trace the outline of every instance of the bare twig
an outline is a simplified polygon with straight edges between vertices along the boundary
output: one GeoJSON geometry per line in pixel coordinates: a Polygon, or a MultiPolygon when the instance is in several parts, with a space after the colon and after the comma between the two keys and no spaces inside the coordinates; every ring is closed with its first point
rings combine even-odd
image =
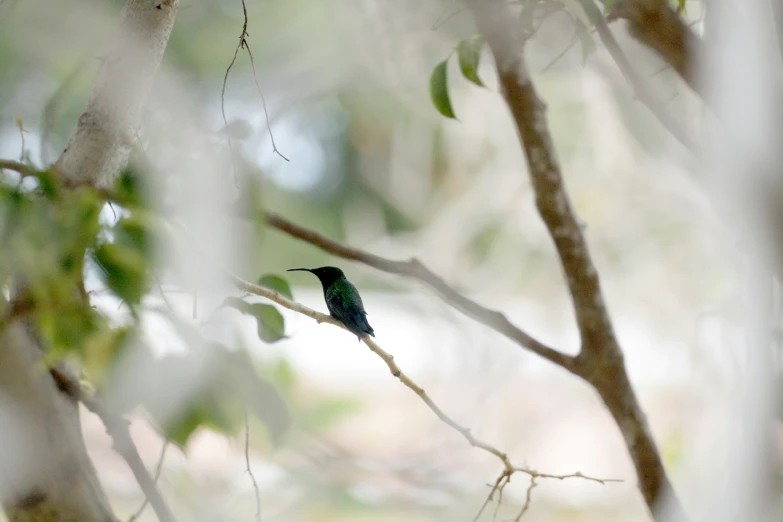
{"type": "MultiPolygon", "coordinates": [[[[222,85],[221,94],[221,112],[225,127],[227,128],[228,124],[225,112],[225,94],[228,76],[236,61],[240,49],[243,45],[247,32],[247,26],[248,22],[244,0],[242,3],[244,15],[244,21],[239,43],[238,43],[231,61],[228,66],[225,73],[222,85]]],[[[230,133],[227,133],[229,151],[234,177],[234,181],[237,188],[241,188],[237,176],[237,171],[234,156],[232,139],[230,133]]]]}
{"type": "Polygon", "coordinates": [[[495,493],[499,494],[497,506],[498,508],[500,506],[502,499],[502,491],[510,479],[511,475],[504,472],[499,475],[492,487],[487,497],[482,505],[473,519],[473,522],[477,522],[485,509],[493,500],[495,493]]]}
{"type": "MultiPolygon", "coordinates": [[[[245,49],[249,56],[255,82],[261,99],[268,131],[273,151],[286,161],[290,160],[277,149],[272,131],[268,112],[264,96],[259,83],[254,62],[254,59],[247,40],[249,34],[247,30],[248,24],[248,15],[245,0],[242,0],[243,16],[243,24],[238,43],[231,61],[226,70],[223,81],[221,92],[221,111],[224,124],[227,128],[228,124],[225,112],[225,94],[228,76],[235,63],[240,49],[245,49]]],[[[234,164],[232,141],[231,136],[227,134],[234,173],[236,178],[236,167],[234,164]]],[[[238,182],[235,177],[235,182],[239,188],[238,182]]]]}
{"type": "MultiPolygon", "coordinates": [[[[155,472],[153,480],[156,485],[159,479],[162,472],[162,469],[169,443],[169,440],[164,440],[159,458],[156,467],[155,472]]],[[[134,522],[142,514],[146,507],[149,503],[149,498],[145,496],[145,498],[142,504],[134,514],[129,518],[128,522],[134,522]]]]}
{"type": "Polygon", "coordinates": [[[88,392],[84,390],[78,381],[57,368],[51,368],[50,372],[59,389],[75,400],[79,401],[100,418],[104,424],[108,435],[112,438],[114,450],[126,461],[144,494],[161,522],[175,522],[175,519],[144,464],[132,439],[128,428],[129,422],[106,408],[88,392]]]}
{"type": "Polygon", "coordinates": [[[538,485],[536,481],[536,477],[531,475],[529,485],[526,491],[526,497],[525,502],[522,508],[516,517],[514,518],[514,522],[519,522],[528,509],[531,503],[532,494],[532,490],[538,485]]]}
{"type": "Polygon", "coordinates": [[[282,154],[277,147],[274,138],[274,136],[271,130],[271,125],[268,111],[264,96],[260,86],[254,62],[254,58],[247,43],[244,48],[249,55],[255,83],[261,99],[268,131],[274,154],[275,153],[283,159],[288,162],[289,158],[282,154]]]}
{"type": "Polygon", "coordinates": [[[668,131],[684,146],[694,153],[694,146],[692,138],[685,132],[681,128],[668,113],[665,107],[658,102],[648,91],[644,82],[635,70],[622,50],[610,30],[601,12],[591,0],[580,0],[583,8],[588,17],[593,23],[601,40],[614,60],[626,80],[634,90],[635,95],[650,111],[668,131]]]}
{"type": "MultiPolygon", "coordinates": [[[[526,506],[530,503],[530,498],[531,490],[535,485],[536,480],[540,478],[562,480],[577,478],[598,483],[602,485],[611,482],[623,482],[619,479],[600,479],[593,477],[587,476],[579,472],[569,474],[559,475],[543,473],[538,472],[529,468],[524,468],[516,467],[511,470],[504,470],[495,481],[484,503],[472,521],[476,522],[480,517],[487,505],[491,503],[495,494],[499,495],[495,513],[495,517],[502,501],[503,491],[510,481],[513,473],[518,472],[526,474],[530,477],[532,485],[528,488],[526,506]]],[[[524,507],[522,512],[516,520],[526,511],[527,507],[524,507]]]]}
{"type": "MultiPolygon", "coordinates": [[[[581,478],[603,484],[618,479],[600,479],[586,476],[579,472],[567,475],[556,475],[540,473],[531,469],[513,465],[505,452],[498,449],[494,446],[475,437],[469,428],[463,426],[446,414],[431,398],[425,391],[404,373],[396,363],[393,356],[387,352],[373,339],[366,335],[360,339],[368,348],[382,359],[387,366],[391,374],[417,395],[438,418],[442,422],[457,432],[471,445],[493,455],[500,460],[503,465],[503,470],[490,495],[497,490],[501,483],[508,482],[513,474],[519,472],[535,477],[559,479],[574,478],[581,478]]],[[[328,323],[347,330],[339,320],[311,309],[299,303],[290,300],[278,293],[266,288],[250,283],[231,273],[230,277],[234,285],[240,290],[263,297],[291,310],[311,318],[320,323],[328,323]]]]}
{"type": "Polygon", "coordinates": [[[128,430],[128,421],[110,412],[94,399],[81,393],[80,400],[88,409],[100,417],[104,424],[108,434],[113,438],[113,447],[124,459],[131,469],[141,489],[161,522],[174,522],[175,519],[152,478],[144,465],[128,430]]]}
{"type": "Polygon", "coordinates": [[[15,116],[15,122],[19,130],[21,141],[21,147],[19,161],[22,162],[25,160],[25,139],[24,135],[27,131],[24,128],[23,121],[20,116],[15,116]]]}
{"type": "Polygon", "coordinates": [[[379,270],[409,278],[418,280],[433,289],[443,300],[469,317],[495,330],[521,346],[571,372],[575,372],[575,363],[573,357],[559,352],[537,340],[524,331],[512,324],[504,314],[485,307],[469,299],[450,286],[440,277],[415,258],[405,261],[392,260],[340,244],[312,230],[300,226],[274,213],[266,213],[265,217],[268,225],[291,236],[307,242],[331,254],[368,265],[379,270]]]}
{"type": "Polygon", "coordinates": [[[245,426],[245,449],[244,447],[245,454],[246,470],[251,479],[255,495],[256,507],[256,518],[257,522],[261,522],[261,505],[259,488],[257,482],[250,465],[249,447],[250,443],[250,434],[249,417],[246,409],[244,418],[245,426]]]}

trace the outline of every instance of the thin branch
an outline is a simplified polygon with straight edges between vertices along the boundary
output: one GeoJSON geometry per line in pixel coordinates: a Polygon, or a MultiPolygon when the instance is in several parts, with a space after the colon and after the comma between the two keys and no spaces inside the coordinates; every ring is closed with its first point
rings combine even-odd
{"type": "Polygon", "coordinates": [[[506,473],[505,471],[497,478],[484,502],[473,519],[473,522],[477,522],[485,509],[493,500],[495,493],[499,494],[497,506],[498,508],[502,501],[502,492],[511,475],[506,473]]]}
{"type": "Polygon", "coordinates": [[[22,162],[25,160],[25,139],[24,135],[27,131],[24,128],[23,121],[20,116],[16,116],[15,122],[19,130],[21,141],[21,147],[19,161],[22,162]]]}
{"type": "Polygon", "coordinates": [[[50,368],[50,372],[59,389],[75,400],[79,401],[100,418],[106,428],[107,434],[112,438],[114,450],[126,461],[144,494],[155,512],[160,522],[176,522],[166,502],[159,491],[155,482],[145,467],[131,436],[128,428],[129,422],[106,408],[81,386],[77,380],[56,368],[50,368]]]}
{"type": "Polygon", "coordinates": [[[559,352],[537,340],[524,331],[512,324],[504,314],[480,305],[461,294],[415,258],[405,261],[392,260],[340,244],[312,230],[300,226],[275,213],[264,213],[268,225],[295,238],[305,241],[333,255],[361,263],[385,272],[417,280],[432,288],[443,300],[469,317],[495,330],[524,348],[571,372],[575,372],[575,361],[573,357],[559,352]]]}
{"type": "Polygon", "coordinates": [[[526,499],[524,504],[522,508],[516,517],[515,516],[514,522],[519,522],[524,514],[528,509],[531,503],[532,494],[532,490],[538,485],[535,476],[531,476],[529,485],[526,491],[526,499]]]}
{"type": "MultiPolygon", "coordinates": [[[[236,61],[238,53],[244,42],[247,34],[247,26],[248,22],[244,0],[242,2],[244,14],[244,22],[239,43],[238,43],[231,61],[228,66],[225,73],[222,85],[221,94],[221,112],[225,127],[227,128],[228,124],[225,112],[225,94],[228,76],[236,61]]],[[[230,133],[227,133],[228,144],[235,184],[238,189],[241,189],[237,176],[237,171],[234,156],[232,139],[230,133]]]]}
{"type": "MultiPolygon", "coordinates": [[[[576,478],[582,479],[604,485],[610,482],[623,482],[619,479],[600,479],[593,477],[587,476],[579,472],[568,474],[560,475],[541,473],[531,469],[515,467],[510,471],[505,469],[498,477],[492,487],[484,503],[472,521],[477,522],[487,505],[491,503],[495,494],[499,495],[494,517],[496,518],[498,510],[502,501],[503,491],[510,481],[514,472],[518,472],[529,475],[532,484],[538,479],[547,479],[564,480],[576,478]]],[[[534,484],[528,490],[526,506],[530,503],[530,492],[534,484]]],[[[524,507],[519,517],[526,511],[527,507],[524,507]]]]}
{"type": "Polygon", "coordinates": [[[0,170],[10,170],[14,171],[18,173],[23,177],[31,176],[35,175],[35,169],[23,163],[11,160],[0,159],[0,170]]]}
{"type": "MultiPolygon", "coordinates": [[[[381,358],[388,368],[391,374],[417,395],[438,418],[442,422],[457,432],[471,445],[493,455],[500,460],[503,465],[501,476],[496,482],[496,486],[501,483],[504,476],[507,483],[513,473],[520,472],[535,477],[559,479],[574,478],[582,478],[603,484],[611,481],[616,482],[621,481],[616,479],[600,479],[586,476],[579,472],[567,475],[542,474],[534,470],[513,465],[509,459],[507,454],[492,445],[477,438],[472,434],[470,429],[460,424],[444,412],[431,398],[425,391],[404,373],[396,363],[393,356],[387,352],[373,339],[366,335],[360,339],[370,350],[381,358]]],[[[294,301],[289,300],[280,294],[269,289],[250,283],[235,275],[229,274],[234,286],[240,290],[263,297],[284,307],[311,318],[318,323],[328,323],[346,330],[345,326],[338,320],[330,316],[320,313],[294,301]]]]}
{"type": "Polygon", "coordinates": [[[268,111],[264,96],[261,88],[259,82],[254,62],[254,58],[247,43],[245,43],[245,49],[250,58],[254,79],[261,99],[268,131],[273,151],[283,159],[289,163],[289,158],[282,154],[277,147],[274,138],[271,128],[270,120],[268,111]]]}
{"type": "Polygon", "coordinates": [[[261,505],[259,488],[257,482],[250,465],[249,449],[250,443],[250,434],[249,417],[246,409],[244,418],[245,426],[245,449],[244,447],[245,454],[246,470],[251,479],[255,495],[256,507],[256,518],[257,522],[261,522],[261,505]]]}
{"type": "Polygon", "coordinates": [[[695,152],[694,144],[692,139],[669,114],[664,106],[659,103],[648,91],[644,82],[635,70],[615,39],[600,10],[591,0],[580,0],[587,17],[593,22],[600,39],[614,60],[625,79],[633,89],[636,97],[642,102],[659,121],[667,131],[691,152],[695,152]]]}
{"type": "MultiPolygon", "coordinates": [[[[169,440],[164,440],[159,458],[156,467],[155,472],[153,480],[156,485],[158,481],[162,472],[162,469],[169,443],[169,440]]],[[[145,498],[142,504],[134,514],[129,518],[128,522],[134,522],[142,514],[146,507],[149,503],[149,498],[145,496],[145,498]]]]}
{"type": "MultiPolygon", "coordinates": [[[[254,79],[261,99],[268,131],[273,151],[286,161],[290,160],[277,149],[272,131],[268,112],[265,100],[257,75],[253,56],[247,40],[249,34],[247,30],[248,24],[248,17],[245,0],[242,0],[243,16],[243,24],[238,43],[231,61],[226,70],[223,81],[221,92],[221,112],[225,127],[229,127],[225,112],[225,94],[228,76],[235,63],[240,49],[245,49],[250,58],[254,79]]],[[[232,166],[234,170],[235,180],[235,184],[240,188],[236,176],[236,167],[234,163],[232,140],[230,134],[227,134],[231,156],[232,166]]]]}

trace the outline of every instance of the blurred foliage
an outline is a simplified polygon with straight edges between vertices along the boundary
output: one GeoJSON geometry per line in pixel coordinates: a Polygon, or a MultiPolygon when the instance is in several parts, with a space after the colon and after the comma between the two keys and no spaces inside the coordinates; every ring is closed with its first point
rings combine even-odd
{"type": "Polygon", "coordinates": [[[282,276],[271,274],[267,274],[260,277],[258,281],[258,285],[272,290],[280,294],[290,300],[293,300],[293,294],[287,281],[282,276]]]}
{"type": "MultiPolygon", "coordinates": [[[[284,210],[286,216],[329,237],[361,246],[359,240],[400,237],[405,247],[428,248],[408,238],[441,218],[453,219],[464,240],[459,246],[433,241],[422,257],[468,258],[471,270],[509,261],[500,254],[513,250],[513,270],[491,270],[499,284],[531,294],[535,283],[551,291],[552,252],[548,242],[538,243],[526,224],[537,220],[499,212],[497,201],[472,200],[472,209],[457,216],[448,206],[476,188],[489,163],[494,176],[508,164],[492,164],[502,154],[477,138],[478,132],[497,137],[482,125],[504,123],[493,116],[462,123],[439,118],[429,99],[448,117],[467,115],[464,92],[487,94],[475,86],[493,86],[493,75],[479,73],[485,48],[469,16],[452,2],[433,2],[430,17],[403,5],[417,15],[397,24],[372,2],[347,3],[342,0],[263,2],[247,1],[250,41],[262,89],[271,109],[271,129],[290,164],[272,155],[248,56],[240,54],[226,86],[228,129],[219,116],[220,87],[243,23],[241,2],[183,1],[164,59],[194,97],[194,119],[215,135],[215,149],[225,148],[227,135],[240,144],[235,158],[244,200],[254,212],[284,210]],[[426,143],[426,160],[398,166],[407,134],[426,143]],[[455,150],[455,125],[469,133],[471,147],[485,152],[465,165],[455,150]],[[413,171],[410,192],[392,190],[408,170],[413,171]],[[436,35],[435,43],[420,43],[416,30],[436,35]],[[355,234],[350,225],[364,226],[363,216],[373,217],[372,226],[355,234]],[[431,32],[438,11],[447,19],[431,32]],[[349,34],[352,24],[361,25],[364,33],[349,34]],[[319,156],[319,161],[307,167],[308,156],[319,156]],[[414,52],[406,54],[404,45],[412,42],[414,52]],[[310,176],[297,185],[291,179],[310,176]],[[358,20],[340,20],[349,13],[358,20]]],[[[163,310],[162,314],[185,341],[187,352],[156,354],[142,331],[138,312],[149,308],[159,275],[154,260],[155,244],[162,243],[160,217],[146,205],[139,184],[146,174],[129,168],[109,195],[84,189],[61,191],[48,171],[23,182],[8,176],[0,194],[0,278],[25,281],[50,361],[77,359],[87,380],[110,402],[110,388],[120,385],[133,392],[112,405],[125,412],[141,406],[160,432],[181,446],[201,427],[229,434],[237,433],[247,409],[256,415],[251,438],[255,447],[277,442],[290,423],[317,436],[359,411],[362,399],[314,393],[284,357],[252,361],[245,350],[213,343],[163,310]],[[93,307],[82,292],[85,273],[97,273],[108,294],[122,302],[130,317],[121,325],[93,307]],[[198,393],[173,398],[172,384],[192,381],[198,393]],[[134,372],[124,371],[132,360],[134,372]]],[[[100,4],[106,17],[83,32],[72,30],[74,3],[48,4],[46,16],[57,22],[48,27],[37,3],[6,0],[0,12],[0,130],[18,158],[16,115],[24,122],[26,145],[21,157],[35,161],[37,144],[53,160],[64,147],[84,105],[106,36],[113,30],[122,0],[100,4]]],[[[558,152],[566,163],[581,148],[582,159],[593,153],[586,103],[558,73],[571,67],[562,59],[536,81],[550,108],[549,116],[558,152]]],[[[292,298],[287,281],[273,274],[289,267],[333,264],[322,251],[269,230],[257,218],[253,224],[251,273],[259,284],[292,298]]],[[[531,65],[556,55],[572,35],[584,62],[597,50],[592,27],[577,1],[546,1],[512,6],[529,32],[539,31],[548,13],[566,13],[570,24],[547,53],[528,52],[531,65]]],[[[224,304],[256,320],[258,338],[269,344],[285,339],[285,320],[275,306],[232,297],[224,304]]],[[[642,144],[650,145],[650,123],[639,116],[646,110],[628,96],[626,84],[610,83],[623,127],[642,144]]],[[[323,485],[323,504],[355,507],[362,502],[349,482],[323,485]]],[[[145,119],[153,120],[166,102],[152,97],[145,119]]],[[[325,509],[309,519],[348,519],[325,509]]],[[[613,249],[618,261],[629,258],[627,244],[613,249]]],[[[164,191],[167,199],[186,197],[176,188],[164,191]]],[[[609,207],[611,196],[601,192],[595,199],[609,207]]],[[[393,283],[362,281],[363,288],[393,283]]],[[[567,175],[576,178],[588,174],[573,168],[567,175]]],[[[175,150],[164,142],[161,158],[175,150]]],[[[395,519],[412,519],[410,513],[400,513],[395,519]]]]}
{"type": "Polygon", "coordinates": [[[257,329],[259,338],[265,342],[269,343],[281,340],[284,336],[284,319],[280,313],[274,306],[260,303],[249,303],[241,299],[233,297],[229,297],[224,300],[222,307],[229,307],[234,308],[245,314],[249,315],[255,318],[257,322],[257,329]]]}
{"type": "MultiPolygon", "coordinates": [[[[146,344],[138,313],[145,306],[144,299],[151,291],[155,262],[155,247],[165,229],[159,217],[141,203],[139,173],[127,169],[109,192],[82,186],[72,189],[61,188],[53,171],[39,171],[18,180],[8,175],[0,185],[0,250],[0,278],[10,285],[12,301],[23,304],[36,325],[50,365],[65,358],[78,360],[87,381],[102,395],[107,387],[123,386],[123,402],[112,404],[122,413],[140,405],[166,437],[182,447],[195,430],[202,426],[229,434],[236,432],[242,424],[246,410],[254,413],[265,424],[273,442],[278,442],[290,423],[287,407],[272,385],[253,371],[246,350],[234,351],[205,339],[198,329],[183,323],[169,310],[164,313],[189,348],[185,354],[155,357],[146,344]],[[85,276],[96,267],[108,293],[121,301],[129,312],[130,323],[116,326],[110,318],[92,305],[84,284],[85,276]],[[186,382],[198,374],[199,384],[172,410],[160,393],[173,393],[173,383],[186,382]],[[110,209],[115,220],[99,220],[103,207],[110,209]],[[136,362],[134,372],[127,369],[128,356],[136,362]],[[195,371],[208,360],[208,373],[195,371]]],[[[233,297],[228,303],[257,318],[259,338],[265,342],[274,342],[284,337],[285,320],[275,306],[244,302],[233,297]]],[[[288,282],[278,276],[265,276],[260,282],[291,298],[288,282]]]]}

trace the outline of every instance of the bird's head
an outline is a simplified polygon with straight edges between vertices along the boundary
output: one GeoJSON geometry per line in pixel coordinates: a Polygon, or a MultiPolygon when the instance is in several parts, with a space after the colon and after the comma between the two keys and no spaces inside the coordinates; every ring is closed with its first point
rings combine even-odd
{"type": "Polygon", "coordinates": [[[307,271],[312,273],[317,276],[324,287],[328,286],[340,278],[344,277],[342,270],[336,267],[328,266],[323,266],[325,267],[313,268],[314,269],[302,268],[289,269],[286,271],[307,271]]]}

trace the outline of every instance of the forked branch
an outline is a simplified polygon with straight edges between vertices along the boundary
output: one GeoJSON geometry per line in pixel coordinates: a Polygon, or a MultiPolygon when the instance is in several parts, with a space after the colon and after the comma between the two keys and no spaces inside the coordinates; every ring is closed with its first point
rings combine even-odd
{"type": "Polygon", "coordinates": [[[529,174],[535,193],[537,209],[554,243],[571,296],[582,345],[575,371],[595,388],[620,429],[635,467],[640,489],[654,517],[663,517],[665,500],[684,519],[684,512],[672,488],[645,417],[626,372],[623,354],[617,339],[601,288],[598,273],[591,258],[581,224],[569,200],[558,159],[550,136],[544,103],[539,99],[524,59],[524,40],[515,23],[515,18],[502,0],[469,0],[480,32],[485,38],[495,60],[501,91],[517,129],[521,146],[524,150],[529,174]]]}

